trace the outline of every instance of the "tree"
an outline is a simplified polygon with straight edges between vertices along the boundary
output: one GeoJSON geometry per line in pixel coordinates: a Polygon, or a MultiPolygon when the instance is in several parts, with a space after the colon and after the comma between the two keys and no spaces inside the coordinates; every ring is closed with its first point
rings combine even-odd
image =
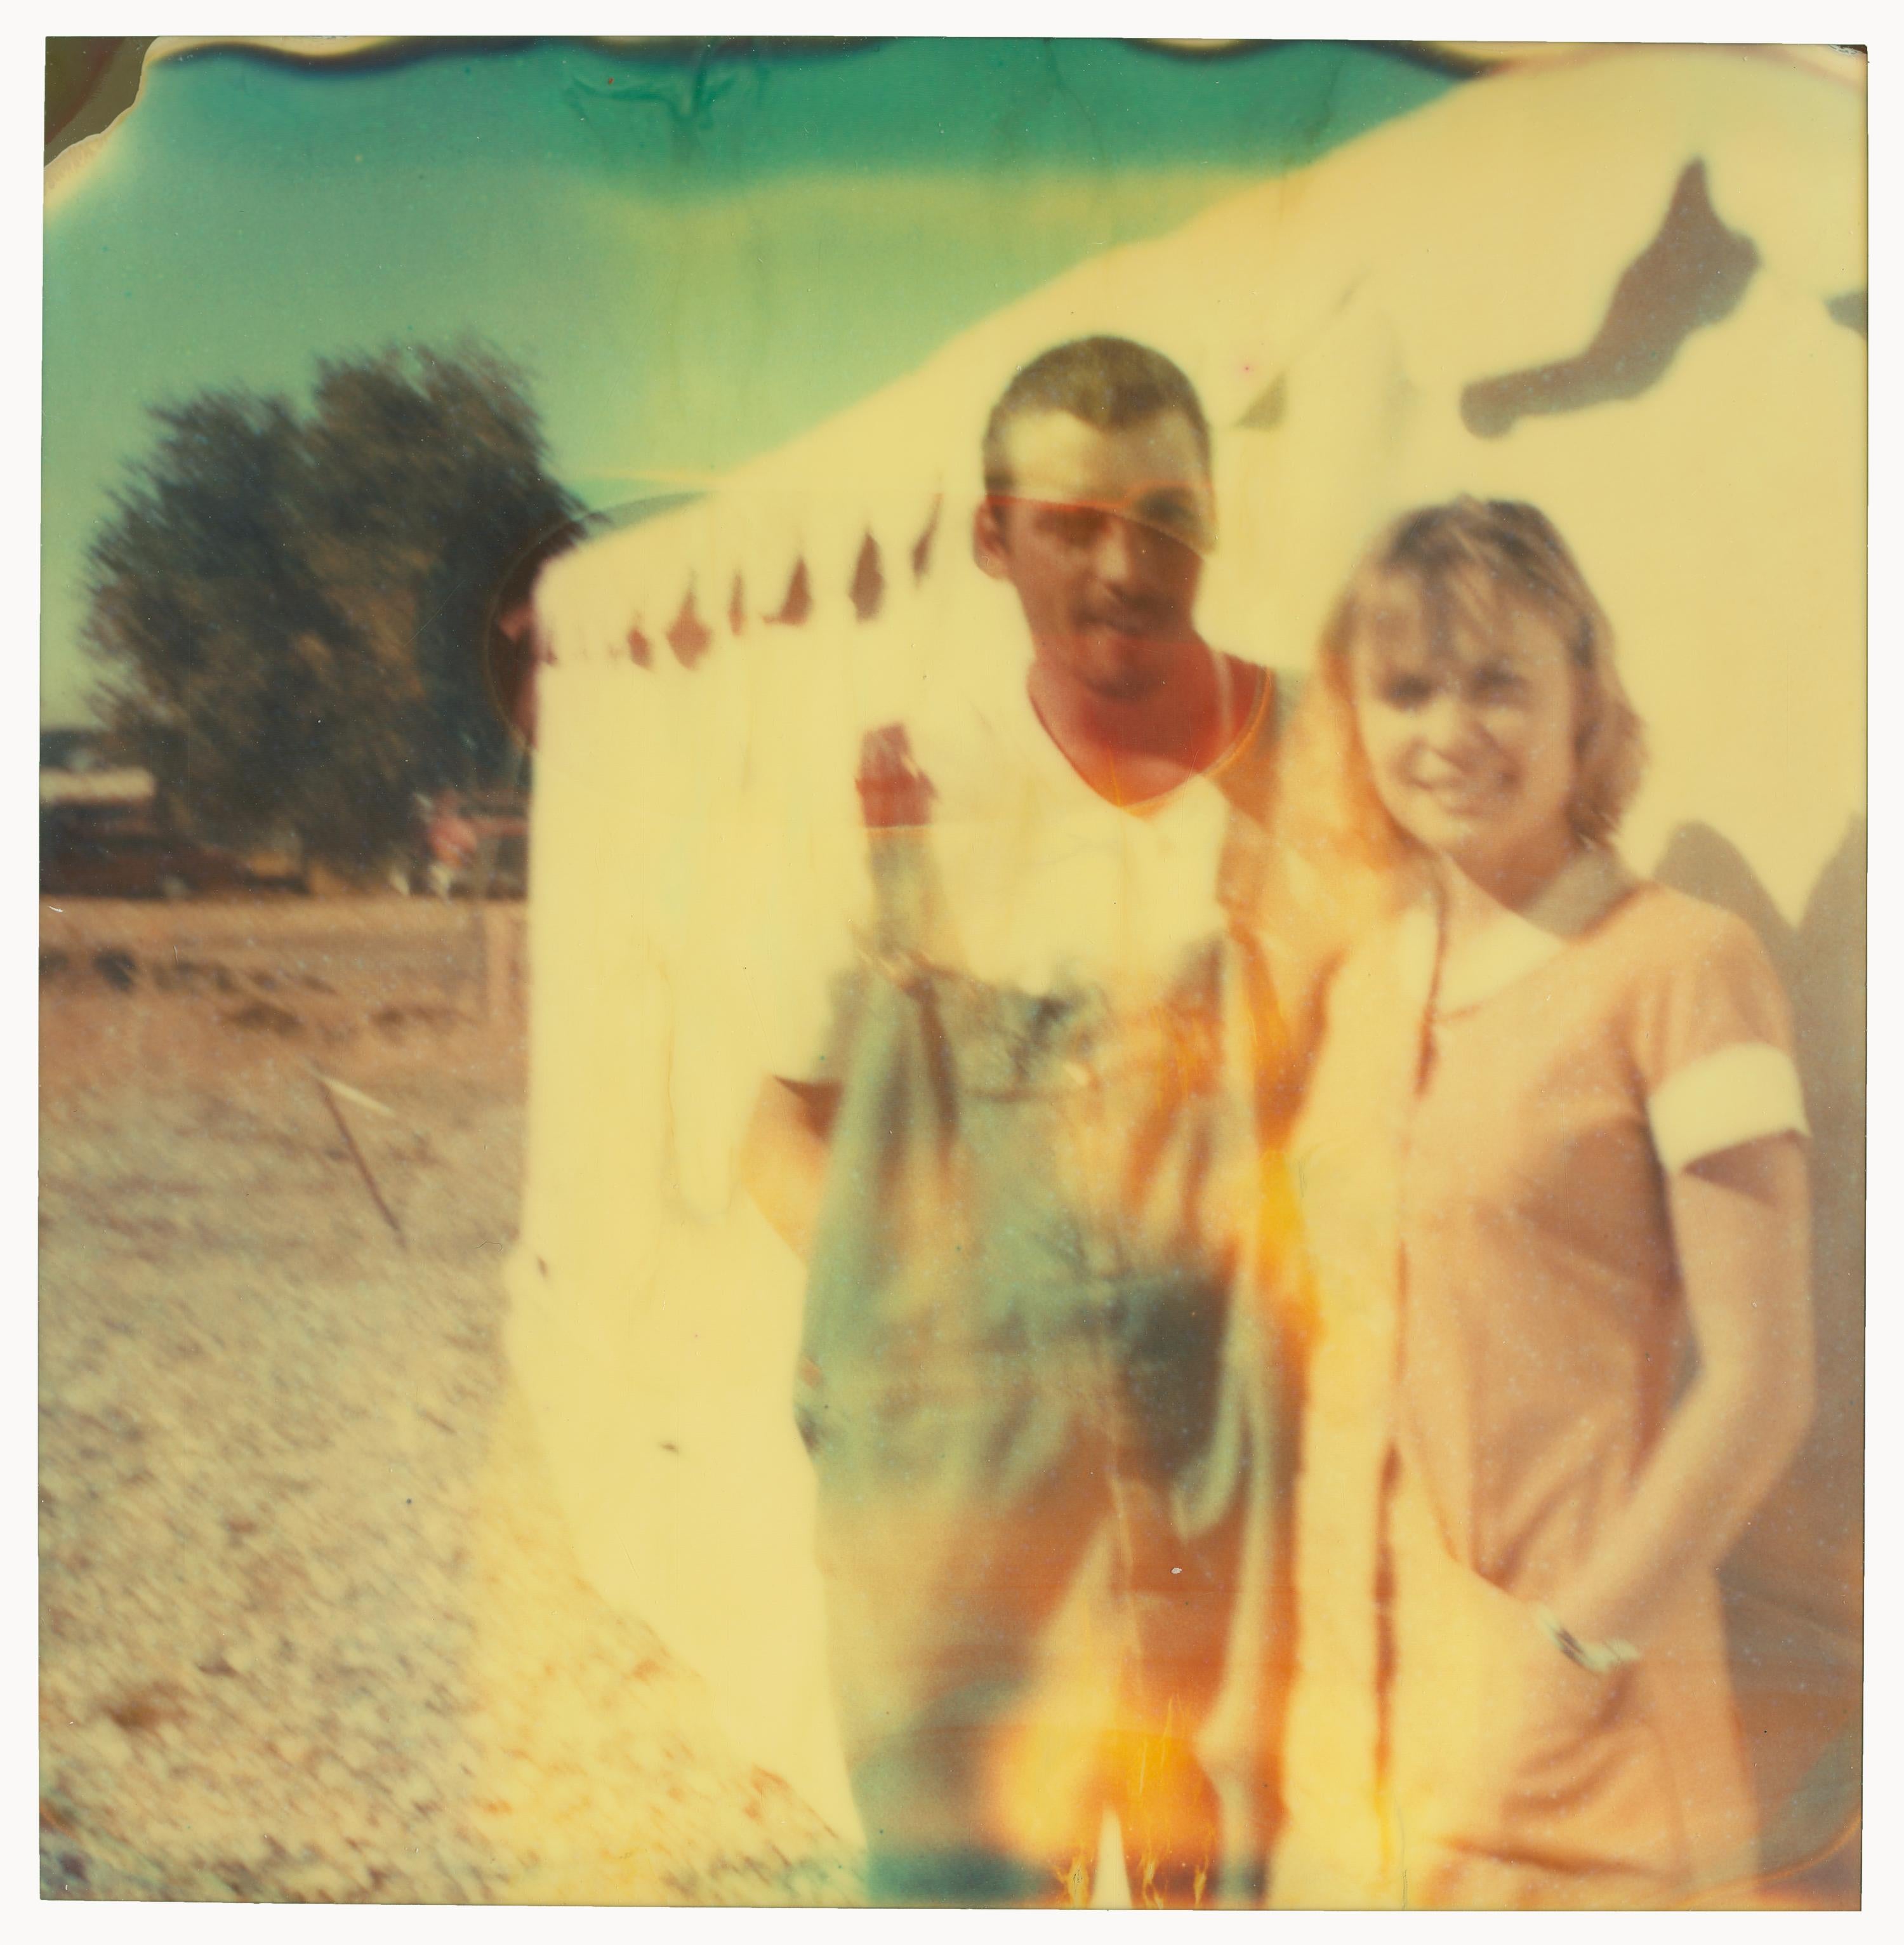
{"type": "Polygon", "coordinates": [[[548,473],[540,422],[520,375],[491,351],[467,346],[448,356],[423,350],[319,362],[310,409],[301,418],[286,399],[223,390],[156,408],[157,444],[137,461],[89,550],[87,643],[102,673],[98,700],[110,728],[154,772],[187,822],[207,834],[241,840],[294,831],[310,855],[350,871],[369,870],[402,844],[414,794],[494,781],[510,765],[511,735],[488,692],[488,655],[496,593],[522,556],[572,522],[575,504],[548,473]]]}

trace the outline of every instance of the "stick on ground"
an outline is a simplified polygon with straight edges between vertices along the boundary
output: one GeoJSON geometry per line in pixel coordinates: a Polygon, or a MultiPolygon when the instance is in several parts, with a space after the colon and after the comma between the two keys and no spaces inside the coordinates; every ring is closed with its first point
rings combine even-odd
{"type": "MultiPolygon", "coordinates": [[[[334,1092],[339,1086],[314,1068],[309,1068],[315,1082],[376,1207],[395,1236],[400,1247],[407,1250],[407,1241],[399,1222],[387,1202],[341,1110],[334,1092]]],[[[352,1090],[347,1090],[372,1106],[381,1106],[352,1090]]]]}

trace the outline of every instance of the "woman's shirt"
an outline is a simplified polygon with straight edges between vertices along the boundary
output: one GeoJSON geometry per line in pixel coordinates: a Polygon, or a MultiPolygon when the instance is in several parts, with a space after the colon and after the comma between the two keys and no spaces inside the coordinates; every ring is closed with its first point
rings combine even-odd
{"type": "Polygon", "coordinates": [[[1371,1830],[1384,1680],[1377,1616],[1389,1573],[1381,1539],[1386,1482],[1397,1453],[1453,1560],[1528,1602],[1546,1598],[1576,1566],[1626,1494],[1662,1429],[1681,1373],[1685,1327],[1667,1194],[1671,1171],[1748,1140],[1805,1127],[1783,994],[1760,945],[1742,921],[1699,900],[1631,877],[1610,853],[1583,854],[1525,914],[1510,917],[1444,976],[1437,911],[1425,903],[1378,929],[1343,964],[1329,987],[1322,1049],[1290,1151],[1317,1305],[1298,1487],[1298,1672],[1286,1765],[1292,1823],[1278,1867],[1290,1899],[1375,1897],[1371,1830]]]}
{"type": "MultiPolygon", "coordinates": [[[[1425,1484],[1453,1554],[1497,1585],[1533,1598],[1546,1596],[1576,1567],[1630,1487],[1669,1410],[1684,1351],[1683,1313],[1667,1197],[1670,1173],[1738,1143],[1805,1126],[1785,997],[1757,938],[1734,916],[1656,883],[1632,882],[1609,854],[1593,853],[1569,868],[1530,914],[1509,917],[1466,963],[1459,988],[1443,973],[1425,1015],[1418,1073],[1400,1126],[1400,1318],[1397,1439],[1425,1484]]],[[[1433,951],[1434,920],[1425,911],[1410,919],[1403,955],[1433,951]]]]}

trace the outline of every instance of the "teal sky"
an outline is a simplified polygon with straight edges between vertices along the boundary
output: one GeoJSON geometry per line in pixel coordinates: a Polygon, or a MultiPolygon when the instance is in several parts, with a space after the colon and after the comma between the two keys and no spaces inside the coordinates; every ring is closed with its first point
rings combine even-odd
{"type": "Polygon", "coordinates": [[[579,41],[455,45],[380,66],[299,65],[242,51],[205,52],[158,64],[104,155],[50,211],[46,228],[42,720],[83,720],[88,674],[79,651],[84,550],[128,461],[149,442],[149,404],[221,385],[302,394],[316,356],[480,334],[528,370],[559,475],[590,506],[611,506],[671,483],[707,478],[784,440],[910,368],[957,331],[1091,254],[1170,229],[1248,180],[1297,165],[1454,84],[1404,54],[1304,42],[1198,58],[1114,42],[916,41],[740,53],[702,61],[579,41]]]}

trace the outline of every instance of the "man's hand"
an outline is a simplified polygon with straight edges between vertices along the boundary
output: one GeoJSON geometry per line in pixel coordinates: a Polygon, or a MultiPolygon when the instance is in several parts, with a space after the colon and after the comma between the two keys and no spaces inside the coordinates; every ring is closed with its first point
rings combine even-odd
{"type": "Polygon", "coordinates": [[[856,784],[861,798],[864,823],[868,830],[923,825],[929,821],[933,785],[913,760],[905,726],[893,723],[867,732],[862,741],[856,784]]]}
{"type": "Polygon", "coordinates": [[[809,1251],[824,1189],[830,1133],[840,1094],[836,1086],[786,1081],[770,1077],[763,1083],[741,1145],[741,1179],[772,1226],[804,1260],[809,1251]]]}

